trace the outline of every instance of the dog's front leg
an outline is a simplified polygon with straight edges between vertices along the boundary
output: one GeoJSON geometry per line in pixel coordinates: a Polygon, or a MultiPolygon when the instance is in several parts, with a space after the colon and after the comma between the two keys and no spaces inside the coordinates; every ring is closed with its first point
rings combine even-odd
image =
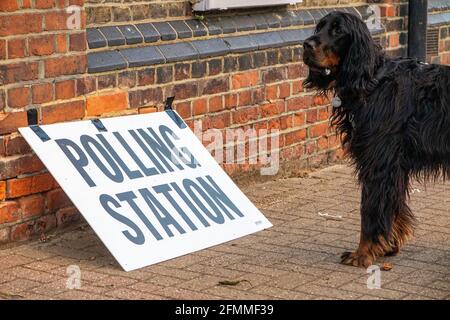
{"type": "Polygon", "coordinates": [[[370,174],[365,175],[365,171],[360,174],[360,179],[362,186],[361,209],[361,233],[359,246],[355,252],[345,252],[342,256],[340,261],[344,264],[367,268],[375,261],[376,257],[397,253],[401,246],[412,233],[412,215],[407,203],[407,193],[409,181],[408,177],[408,173],[403,171],[399,166],[390,166],[386,165],[381,167],[370,174]]]}

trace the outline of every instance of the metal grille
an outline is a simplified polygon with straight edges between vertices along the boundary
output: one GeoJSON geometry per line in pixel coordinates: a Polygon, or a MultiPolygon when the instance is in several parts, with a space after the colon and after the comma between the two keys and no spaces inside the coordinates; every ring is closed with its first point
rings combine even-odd
{"type": "Polygon", "coordinates": [[[228,9],[239,8],[253,7],[266,6],[274,6],[290,4],[294,4],[303,2],[303,0],[248,0],[244,1],[240,0],[190,0],[193,5],[193,10],[196,11],[222,10],[228,9]]]}
{"type": "Polygon", "coordinates": [[[436,56],[439,54],[439,30],[438,28],[434,28],[432,29],[428,29],[427,32],[427,57],[436,56]]]}

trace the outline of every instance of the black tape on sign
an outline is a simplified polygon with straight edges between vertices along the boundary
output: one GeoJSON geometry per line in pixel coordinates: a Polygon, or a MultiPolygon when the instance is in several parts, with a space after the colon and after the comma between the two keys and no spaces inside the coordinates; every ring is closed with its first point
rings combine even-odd
{"type": "Polygon", "coordinates": [[[183,129],[187,127],[186,123],[183,121],[173,109],[172,105],[175,98],[174,96],[172,97],[168,97],[165,104],[164,109],[164,110],[175,123],[180,129],[183,129]]]}
{"type": "Polygon", "coordinates": [[[47,134],[40,126],[36,125],[32,125],[28,127],[44,142],[51,140],[51,139],[47,134]]]}
{"type": "Polygon", "coordinates": [[[102,123],[100,119],[95,119],[91,120],[91,121],[97,129],[98,131],[102,132],[106,132],[107,130],[103,123],[102,123]]]}

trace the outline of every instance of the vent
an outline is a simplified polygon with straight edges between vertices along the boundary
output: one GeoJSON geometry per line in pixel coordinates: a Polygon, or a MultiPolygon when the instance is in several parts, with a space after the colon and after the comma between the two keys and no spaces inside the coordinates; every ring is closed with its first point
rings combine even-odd
{"type": "Polygon", "coordinates": [[[229,9],[243,8],[265,6],[292,5],[298,3],[300,3],[304,0],[249,0],[245,1],[241,0],[190,0],[193,5],[193,10],[196,11],[224,10],[229,9]]]}
{"type": "Polygon", "coordinates": [[[438,28],[434,28],[432,29],[428,29],[427,32],[427,56],[429,57],[438,56],[439,52],[439,30],[438,28]]]}

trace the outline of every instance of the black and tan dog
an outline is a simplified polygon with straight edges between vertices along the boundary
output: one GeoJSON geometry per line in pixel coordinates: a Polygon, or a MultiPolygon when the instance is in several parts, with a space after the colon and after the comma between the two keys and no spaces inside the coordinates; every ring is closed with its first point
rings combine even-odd
{"type": "Polygon", "coordinates": [[[403,58],[388,58],[373,40],[365,23],[354,15],[334,11],[318,23],[314,35],[304,42],[304,62],[309,68],[309,75],[305,82],[307,86],[328,93],[334,93],[332,122],[342,137],[343,145],[354,163],[362,190],[361,203],[361,234],[359,246],[355,252],[347,252],[342,255],[342,264],[367,267],[375,261],[376,257],[398,253],[401,247],[413,235],[414,218],[408,205],[410,178],[435,179],[441,176],[448,179],[450,175],[450,67],[424,64],[413,59],[403,58]]]}

